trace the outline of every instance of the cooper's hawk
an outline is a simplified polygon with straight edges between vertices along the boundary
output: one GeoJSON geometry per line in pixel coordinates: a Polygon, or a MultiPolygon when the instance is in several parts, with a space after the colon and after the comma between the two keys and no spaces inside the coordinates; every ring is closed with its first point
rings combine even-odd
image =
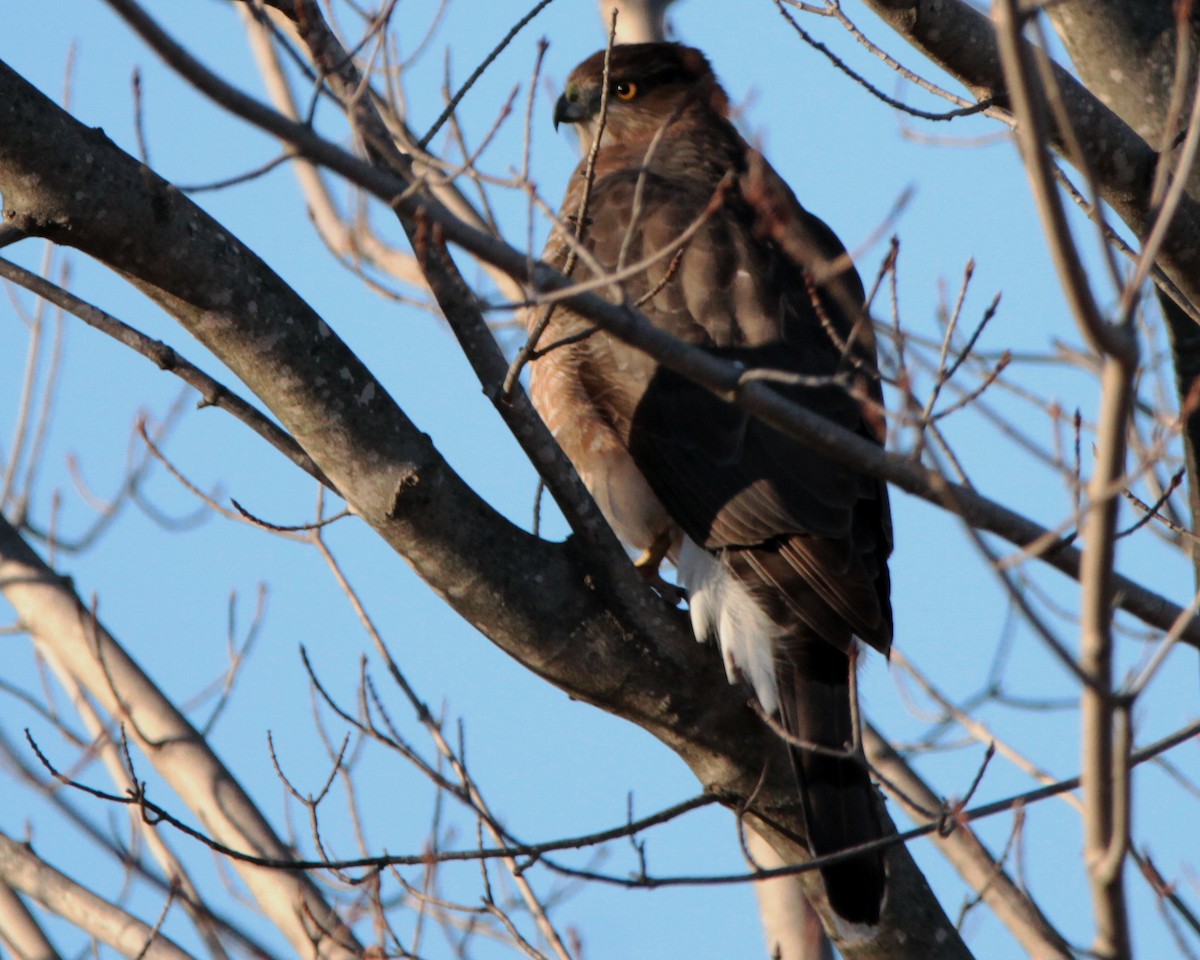
{"type": "MultiPolygon", "coordinates": [[[[698,639],[716,634],[731,681],[747,679],[766,712],[778,713],[789,734],[819,749],[792,745],[812,854],[827,854],[879,838],[880,828],[868,772],[846,749],[851,742],[850,651],[859,640],[887,654],[892,632],[887,561],[892,538],[886,487],[787,437],[560,306],[539,341],[543,352],[532,368],[532,399],[618,534],[654,569],[665,554],[677,565],[698,639]]],[[[730,123],[727,97],[702,53],[674,43],[616,45],[610,53],[607,105],[601,113],[605,52],[593,54],[573,71],[555,110],[555,123],[570,122],[580,132],[585,158],[572,180],[563,207],[563,222],[575,222],[586,185],[586,155],[603,127],[580,242],[587,252],[572,269],[574,280],[592,280],[598,267],[615,276],[626,302],[681,340],[774,377],[780,393],[848,429],[882,443],[881,390],[874,369],[874,339],[863,311],[863,287],[831,229],[801,207],[788,187],[730,123]]],[[[877,923],[885,890],[883,856],[869,852],[822,870],[831,906],[846,921],[877,923]]],[[[571,244],[558,232],[548,243],[544,259],[563,268],[571,244]]],[[[544,313],[530,310],[531,326],[544,313]]]]}

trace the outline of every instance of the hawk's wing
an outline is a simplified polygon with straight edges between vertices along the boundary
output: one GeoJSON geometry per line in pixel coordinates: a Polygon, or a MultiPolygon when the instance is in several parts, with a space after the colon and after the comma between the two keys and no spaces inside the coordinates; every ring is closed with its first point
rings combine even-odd
{"type": "MultiPolygon", "coordinates": [[[[886,566],[891,537],[886,488],[880,481],[849,469],[776,430],[615,339],[599,334],[592,348],[597,375],[588,392],[625,439],[634,461],[673,519],[693,541],[710,550],[772,546],[770,555],[747,554],[748,562],[766,582],[777,584],[791,611],[819,635],[846,651],[851,633],[885,652],[890,642],[891,623],[886,566]]],[[[818,385],[778,385],[780,393],[847,429],[872,437],[862,404],[848,393],[846,384],[860,375],[846,354],[854,323],[832,296],[822,296],[824,320],[814,305],[802,268],[765,232],[760,211],[735,190],[685,245],[678,260],[667,254],[626,282],[625,289],[655,325],[727,359],[816,381],[818,385]]],[[[586,243],[598,261],[610,271],[669,248],[706,208],[711,197],[702,185],[628,170],[608,176],[594,186],[586,243]],[[627,212],[636,205],[641,214],[630,229],[627,212]]],[[[788,228],[830,260],[843,251],[830,229],[800,206],[776,177],[790,204],[788,228]]],[[[852,268],[844,287],[857,305],[862,303],[862,286],[852,268]]],[[[870,379],[869,392],[878,397],[878,383],[870,379]]]]}

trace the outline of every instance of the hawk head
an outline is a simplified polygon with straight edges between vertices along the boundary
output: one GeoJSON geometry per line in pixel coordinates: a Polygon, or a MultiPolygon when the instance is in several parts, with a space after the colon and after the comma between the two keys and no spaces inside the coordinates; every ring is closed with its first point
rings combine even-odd
{"type": "MultiPolygon", "coordinates": [[[[668,121],[673,122],[691,110],[715,113],[723,119],[728,116],[728,99],[715,77],[707,58],[699,50],[678,44],[657,42],[615,45],[609,55],[608,93],[603,139],[623,143],[647,141],[668,121]]],[[[571,72],[563,94],[557,101],[554,114],[555,127],[564,121],[576,126],[585,154],[591,147],[600,121],[606,51],[601,50],[586,59],[571,72]]]]}

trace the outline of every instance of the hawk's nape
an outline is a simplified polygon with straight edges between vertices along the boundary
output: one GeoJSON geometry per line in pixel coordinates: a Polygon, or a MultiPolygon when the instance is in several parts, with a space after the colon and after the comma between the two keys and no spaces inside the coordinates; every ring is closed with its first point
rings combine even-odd
{"type": "MultiPolygon", "coordinates": [[[[620,537],[652,562],[667,556],[677,567],[698,639],[716,636],[731,680],[746,679],[766,712],[777,715],[791,738],[810,851],[820,857],[881,838],[877,801],[862,755],[855,754],[850,689],[851,651],[862,643],[887,654],[892,633],[887,560],[892,545],[886,486],[824,457],[665,367],[560,305],[554,312],[541,343],[562,343],[533,363],[531,386],[534,402],[620,537]]],[[[740,136],[728,118],[728,101],[702,53],[673,43],[618,45],[610,51],[608,96],[603,98],[604,51],[595,54],[572,71],[554,119],[575,125],[586,148],[601,134],[581,242],[606,273],[626,269],[621,292],[652,322],[680,339],[750,367],[778,371],[781,394],[845,428],[882,443],[882,398],[860,280],[851,267],[825,287],[815,281],[845,251],[829,227],[803,209],[782,179],[740,136]]],[[[829,903],[843,920],[871,925],[879,920],[887,884],[883,854],[873,850],[821,868],[829,903]]],[[[563,223],[576,219],[586,184],[581,163],[563,201],[563,223]]],[[[564,267],[569,244],[556,233],[544,252],[547,262],[564,267]]],[[[585,257],[573,272],[582,281],[593,275],[585,257]]]]}

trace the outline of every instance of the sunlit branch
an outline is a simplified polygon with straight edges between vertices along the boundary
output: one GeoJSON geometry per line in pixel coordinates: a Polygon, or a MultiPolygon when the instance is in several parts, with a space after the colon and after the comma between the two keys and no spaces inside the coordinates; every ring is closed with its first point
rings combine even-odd
{"type": "MultiPolygon", "coordinates": [[[[1139,351],[1126,317],[1120,324],[1108,324],[1100,314],[1067,225],[1049,162],[1043,88],[1021,34],[1022,17],[1014,0],[995,0],[993,14],[1024,162],[1062,285],[1078,325],[1097,352],[1103,355],[1096,461],[1088,487],[1090,504],[1084,526],[1086,544],[1080,572],[1081,608],[1079,666],[1086,678],[1081,695],[1085,853],[1096,921],[1093,949],[1100,958],[1127,958],[1133,954],[1122,872],[1129,841],[1128,799],[1131,788],[1127,764],[1129,704],[1118,704],[1114,696],[1112,618],[1116,523],[1120,501],[1112,482],[1125,474],[1126,439],[1139,351]]],[[[1063,138],[1074,144],[1073,131],[1063,138]]]]}
{"type": "MultiPolygon", "coordinates": [[[[7,522],[0,517],[0,582],[7,598],[21,616],[35,642],[53,652],[80,683],[107,711],[123,719],[160,774],[198,813],[215,836],[228,843],[272,853],[278,859],[288,859],[289,852],[236,781],[192,727],[89,612],[61,577],[42,563],[7,522]]],[[[353,952],[351,935],[338,922],[316,887],[306,877],[246,867],[241,875],[277,927],[301,949],[312,949],[314,933],[297,913],[301,903],[311,919],[339,931],[338,939],[324,938],[318,951],[332,960],[344,960],[353,952]]]]}
{"type": "Polygon", "coordinates": [[[0,878],[11,888],[35,899],[43,906],[131,960],[196,960],[193,956],[150,926],[61,873],[38,858],[27,846],[0,833],[0,878]]]}

